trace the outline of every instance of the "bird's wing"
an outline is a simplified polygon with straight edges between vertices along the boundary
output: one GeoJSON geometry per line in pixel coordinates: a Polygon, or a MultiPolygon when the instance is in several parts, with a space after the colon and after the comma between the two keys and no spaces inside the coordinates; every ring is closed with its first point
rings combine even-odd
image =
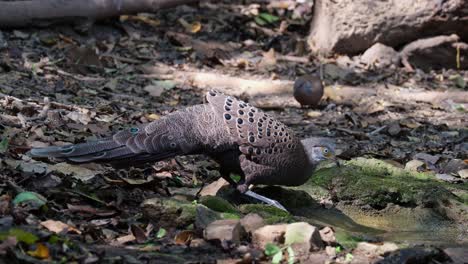
{"type": "Polygon", "coordinates": [[[281,168],[291,166],[298,152],[303,159],[304,152],[302,146],[292,131],[282,123],[276,120],[271,116],[251,105],[235,98],[215,91],[211,91],[206,94],[207,100],[212,107],[214,112],[222,118],[229,132],[230,139],[239,145],[239,150],[250,160],[256,163],[277,168],[281,168]]]}

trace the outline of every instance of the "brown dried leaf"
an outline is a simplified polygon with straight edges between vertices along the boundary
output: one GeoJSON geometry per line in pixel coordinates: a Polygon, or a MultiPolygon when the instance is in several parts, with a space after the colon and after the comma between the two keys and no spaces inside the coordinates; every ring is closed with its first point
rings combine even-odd
{"type": "Polygon", "coordinates": [[[184,230],[176,234],[176,235],[174,238],[174,240],[175,244],[180,245],[185,245],[189,243],[195,237],[195,233],[192,231],[188,230],[184,230]]]}
{"type": "Polygon", "coordinates": [[[56,233],[69,232],[73,232],[79,234],[81,234],[81,231],[80,231],[74,227],[71,226],[60,221],[51,220],[47,220],[39,223],[50,231],[56,233]]]}

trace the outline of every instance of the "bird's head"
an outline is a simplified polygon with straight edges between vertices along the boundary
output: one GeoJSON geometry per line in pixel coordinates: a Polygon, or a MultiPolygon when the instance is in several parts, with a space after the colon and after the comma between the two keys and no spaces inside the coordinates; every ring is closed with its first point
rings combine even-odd
{"type": "Polygon", "coordinates": [[[336,161],[335,152],[335,146],[334,141],[328,138],[323,138],[316,137],[312,138],[302,139],[301,142],[308,156],[310,162],[314,164],[318,163],[325,160],[331,160],[336,161]]]}

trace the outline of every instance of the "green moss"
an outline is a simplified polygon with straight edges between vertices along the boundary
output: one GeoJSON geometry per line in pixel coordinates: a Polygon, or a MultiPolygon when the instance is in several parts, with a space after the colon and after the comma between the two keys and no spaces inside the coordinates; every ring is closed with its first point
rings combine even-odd
{"type": "Polygon", "coordinates": [[[204,196],[200,198],[198,202],[202,204],[215,211],[219,212],[235,214],[238,214],[238,210],[232,205],[221,197],[213,196],[204,196]]]}
{"type": "Polygon", "coordinates": [[[338,229],[335,234],[336,240],[339,244],[348,249],[354,248],[358,245],[356,244],[365,240],[357,236],[355,236],[348,232],[338,229]]]}
{"type": "Polygon", "coordinates": [[[300,188],[304,190],[312,188],[317,185],[329,190],[332,190],[338,200],[360,200],[363,204],[368,204],[374,208],[380,209],[385,208],[388,203],[392,203],[406,206],[427,205],[433,203],[437,199],[451,196],[451,193],[444,187],[442,183],[434,179],[433,175],[426,173],[422,173],[410,172],[393,166],[381,160],[358,158],[353,160],[346,162],[344,166],[321,169],[314,174],[310,181],[300,188]]]}
{"type": "Polygon", "coordinates": [[[289,213],[275,207],[267,205],[259,204],[245,204],[240,206],[240,211],[244,214],[252,213],[256,213],[260,215],[260,216],[264,218],[266,224],[272,224],[279,223],[290,222],[294,219],[293,218],[289,213]]]}
{"type": "Polygon", "coordinates": [[[185,226],[195,221],[196,211],[196,205],[186,201],[183,201],[171,198],[151,198],[143,202],[144,211],[146,212],[151,219],[155,219],[155,221],[162,221],[166,224],[170,223],[179,226],[185,226]]]}

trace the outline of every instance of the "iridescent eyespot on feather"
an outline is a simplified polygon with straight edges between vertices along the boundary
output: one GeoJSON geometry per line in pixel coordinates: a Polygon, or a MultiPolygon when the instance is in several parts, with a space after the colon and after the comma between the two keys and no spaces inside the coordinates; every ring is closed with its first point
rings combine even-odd
{"type": "Polygon", "coordinates": [[[131,127],[133,128],[130,128],[130,133],[132,133],[134,135],[138,133],[139,132],[139,128],[135,127],[131,127]]]}

